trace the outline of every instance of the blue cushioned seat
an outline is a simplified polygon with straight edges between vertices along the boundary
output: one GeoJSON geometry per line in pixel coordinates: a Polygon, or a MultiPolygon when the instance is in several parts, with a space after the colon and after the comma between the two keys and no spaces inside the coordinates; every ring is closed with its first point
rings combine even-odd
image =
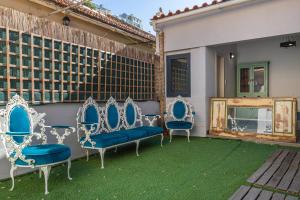
{"type": "Polygon", "coordinates": [[[147,132],[144,130],[137,130],[133,129],[130,129],[126,130],[122,130],[117,132],[124,135],[126,135],[128,137],[129,141],[133,140],[140,139],[147,136],[147,132]]]}
{"type": "MultiPolygon", "coordinates": [[[[71,151],[69,147],[65,145],[59,144],[45,144],[43,145],[38,145],[28,146],[23,149],[22,154],[25,155],[26,159],[31,159],[35,160],[35,165],[43,165],[55,163],[63,161],[68,159],[71,155],[71,151]]],[[[28,164],[19,159],[16,162],[17,165],[28,165],[28,164]]]]}
{"type": "Polygon", "coordinates": [[[192,123],[187,121],[171,121],[167,122],[167,127],[170,129],[191,129],[192,125],[192,123]]]}
{"type": "Polygon", "coordinates": [[[139,127],[132,129],[135,130],[141,130],[146,131],[146,136],[148,137],[161,134],[163,131],[164,130],[160,127],[156,126],[151,127],[153,126],[141,126],[143,127],[139,127]]]}
{"type": "MultiPolygon", "coordinates": [[[[106,133],[102,133],[94,135],[91,135],[91,140],[96,143],[95,146],[95,147],[99,148],[103,148],[111,146],[122,143],[128,142],[129,140],[127,136],[125,135],[123,135],[117,131],[117,132],[106,133]]],[[[84,143],[85,148],[86,147],[92,147],[92,145],[88,141],[84,143]]],[[[81,141],[83,141],[85,139],[84,135],[80,140],[81,141]]]]}

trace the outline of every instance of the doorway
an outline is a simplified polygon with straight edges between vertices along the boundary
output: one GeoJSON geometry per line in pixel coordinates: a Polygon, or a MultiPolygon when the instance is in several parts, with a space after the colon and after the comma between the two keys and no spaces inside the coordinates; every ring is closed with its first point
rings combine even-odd
{"type": "Polygon", "coordinates": [[[217,97],[224,97],[225,95],[225,60],[223,56],[217,56],[217,97]]]}

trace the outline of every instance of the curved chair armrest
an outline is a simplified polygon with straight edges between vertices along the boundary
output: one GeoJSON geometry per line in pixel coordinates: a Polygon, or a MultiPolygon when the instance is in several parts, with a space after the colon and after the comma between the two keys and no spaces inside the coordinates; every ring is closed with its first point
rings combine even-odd
{"type": "Polygon", "coordinates": [[[70,135],[70,134],[75,132],[76,129],[73,127],[66,125],[55,125],[51,126],[44,126],[51,129],[50,132],[51,134],[55,136],[58,141],[58,144],[63,144],[64,141],[66,137],[70,135]],[[57,129],[64,129],[64,133],[61,135],[60,136],[58,132],[57,133],[57,129]]]}
{"type": "Polygon", "coordinates": [[[97,127],[98,125],[98,123],[83,122],[80,122],[76,125],[82,125],[77,127],[80,128],[80,129],[85,131],[88,130],[94,131],[97,127]],[[90,126],[90,129],[87,128],[87,126],[90,126]]]}
{"type": "Polygon", "coordinates": [[[35,160],[31,159],[26,159],[26,158],[23,154],[23,149],[31,144],[33,136],[35,136],[34,134],[27,132],[8,132],[0,134],[5,143],[8,143],[6,150],[7,156],[10,162],[14,165],[17,160],[20,160],[28,164],[28,166],[33,168],[34,166],[35,160]],[[21,141],[16,142],[14,137],[21,137],[19,136],[23,137],[23,140],[21,141]]]}
{"type": "Polygon", "coordinates": [[[156,114],[146,114],[141,116],[144,117],[146,121],[148,121],[150,126],[153,126],[155,121],[161,117],[160,115],[156,114]]]}
{"type": "Polygon", "coordinates": [[[90,143],[92,146],[93,148],[96,143],[91,140],[90,135],[94,132],[97,127],[98,123],[91,123],[85,122],[82,122],[78,123],[78,128],[82,130],[84,132],[85,136],[84,140],[82,141],[80,141],[79,135],[78,137],[78,141],[79,141],[81,145],[83,145],[87,142],[91,142],[90,143]],[[87,127],[86,127],[87,125],[91,127],[89,130],[87,127]]]}
{"type": "Polygon", "coordinates": [[[156,117],[160,118],[160,115],[158,114],[146,114],[141,116],[150,117],[156,117]]]}
{"type": "Polygon", "coordinates": [[[7,132],[4,134],[11,136],[25,136],[31,134],[30,132],[7,132]]]}

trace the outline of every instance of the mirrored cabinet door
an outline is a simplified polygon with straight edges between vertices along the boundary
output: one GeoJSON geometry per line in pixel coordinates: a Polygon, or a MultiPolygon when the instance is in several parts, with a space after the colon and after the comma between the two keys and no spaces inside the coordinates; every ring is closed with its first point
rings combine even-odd
{"type": "Polygon", "coordinates": [[[268,62],[260,62],[258,63],[246,63],[238,64],[237,71],[237,96],[240,97],[267,97],[268,95],[268,62]]]}

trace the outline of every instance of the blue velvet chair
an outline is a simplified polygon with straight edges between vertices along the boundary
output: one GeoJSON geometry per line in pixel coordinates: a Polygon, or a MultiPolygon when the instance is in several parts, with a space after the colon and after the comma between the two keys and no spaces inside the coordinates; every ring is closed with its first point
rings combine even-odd
{"type": "Polygon", "coordinates": [[[174,101],[171,102],[167,107],[167,112],[164,113],[165,123],[166,128],[169,130],[170,139],[170,143],[172,140],[172,136],[174,131],[185,131],[187,134],[188,142],[190,142],[190,131],[193,127],[194,123],[194,117],[195,113],[193,110],[192,105],[181,97],[182,96],[177,96],[174,101]]]}
{"type": "Polygon", "coordinates": [[[23,168],[39,168],[39,176],[43,171],[45,182],[45,194],[48,194],[48,180],[51,168],[54,165],[66,162],[68,163],[67,171],[68,179],[71,180],[70,174],[71,160],[71,151],[69,147],[63,144],[62,144],[65,137],[76,130],[74,128],[66,126],[45,126],[45,121],[43,118],[46,114],[38,114],[33,108],[29,108],[27,103],[24,99],[17,95],[9,100],[5,109],[0,110],[1,122],[1,137],[5,147],[7,157],[11,163],[10,175],[12,180],[11,192],[14,188],[14,172],[18,167],[23,168]],[[51,128],[51,134],[55,135],[59,142],[58,144],[47,144],[47,137],[45,133],[46,128],[51,128]],[[43,140],[42,144],[32,144],[33,137],[43,140]],[[56,131],[62,127],[66,130],[64,135],[60,136],[56,131]],[[37,127],[41,128],[36,133],[35,131],[37,127]]]}

